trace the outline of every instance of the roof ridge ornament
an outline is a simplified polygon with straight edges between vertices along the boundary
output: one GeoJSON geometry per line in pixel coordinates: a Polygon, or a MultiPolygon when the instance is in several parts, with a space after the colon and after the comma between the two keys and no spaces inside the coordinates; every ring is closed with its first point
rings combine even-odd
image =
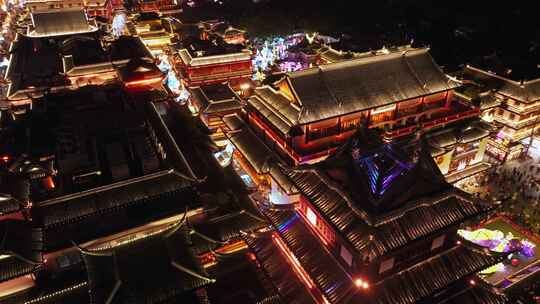
{"type": "Polygon", "coordinates": [[[92,251],[82,247],[83,246],[78,245],[74,240],[71,240],[72,245],[78,249],[81,253],[92,256],[101,257],[111,257],[114,255],[113,254],[111,251],[110,253],[108,249],[105,249],[97,251],[92,251]]]}
{"type": "Polygon", "coordinates": [[[207,277],[196,272],[176,262],[172,261],[171,264],[173,267],[179,270],[195,277],[203,280],[207,282],[212,283],[216,282],[216,280],[212,278],[207,277]]]}

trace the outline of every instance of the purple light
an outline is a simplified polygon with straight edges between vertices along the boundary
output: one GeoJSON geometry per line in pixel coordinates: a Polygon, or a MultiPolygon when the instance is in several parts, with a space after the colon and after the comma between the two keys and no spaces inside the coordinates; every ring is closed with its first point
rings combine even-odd
{"type": "Polygon", "coordinates": [[[369,180],[370,188],[373,194],[382,195],[387,190],[394,180],[404,172],[413,168],[414,164],[401,161],[395,154],[391,146],[385,146],[383,150],[379,153],[370,155],[370,156],[363,158],[359,155],[358,149],[353,149],[352,153],[353,159],[359,162],[362,167],[366,169],[369,180]],[[393,163],[389,170],[382,172],[376,160],[382,161],[393,162],[393,163]]]}

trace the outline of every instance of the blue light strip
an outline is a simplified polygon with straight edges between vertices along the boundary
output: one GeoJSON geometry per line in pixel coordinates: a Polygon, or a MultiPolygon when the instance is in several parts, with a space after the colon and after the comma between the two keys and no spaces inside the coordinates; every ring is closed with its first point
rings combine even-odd
{"type": "Polygon", "coordinates": [[[278,227],[277,227],[279,232],[282,233],[287,230],[290,226],[291,225],[297,220],[298,220],[298,216],[296,213],[290,217],[288,220],[278,225],[278,227]]]}
{"type": "Polygon", "coordinates": [[[396,164],[383,176],[381,176],[380,168],[376,165],[375,158],[379,156],[376,154],[364,158],[359,161],[360,165],[367,171],[368,179],[372,193],[380,196],[385,192],[396,178],[401,175],[404,171],[412,169],[414,167],[414,163],[410,163],[404,162],[397,157],[396,153],[393,149],[391,145],[385,145],[383,148],[384,155],[393,160],[396,164]],[[378,182],[381,177],[383,178],[380,188],[378,182]]]}

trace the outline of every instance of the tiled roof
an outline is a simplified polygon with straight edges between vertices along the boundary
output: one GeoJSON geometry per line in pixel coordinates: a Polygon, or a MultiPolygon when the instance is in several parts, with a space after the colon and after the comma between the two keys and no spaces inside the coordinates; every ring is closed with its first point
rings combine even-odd
{"type": "Polygon", "coordinates": [[[18,33],[10,48],[10,64],[4,78],[10,82],[7,95],[11,99],[20,99],[27,98],[26,92],[30,86],[41,89],[55,85],[63,84],[67,84],[67,79],[60,74],[62,70],[62,64],[55,45],[48,41],[44,41],[36,48],[33,43],[33,40],[18,33]]]}
{"type": "Polygon", "coordinates": [[[245,241],[256,256],[266,274],[274,285],[281,301],[274,303],[303,304],[314,304],[316,303],[310,295],[309,291],[301,282],[288,263],[283,254],[279,252],[275,244],[274,245],[269,233],[264,234],[258,234],[254,237],[246,236],[245,241]]]}
{"type": "Polygon", "coordinates": [[[204,223],[194,227],[196,231],[221,242],[226,242],[233,239],[239,238],[242,232],[251,232],[268,225],[264,219],[245,210],[239,210],[241,211],[234,212],[221,216],[210,219],[204,223]]]}
{"type": "Polygon", "coordinates": [[[300,108],[293,105],[291,103],[286,97],[271,87],[265,86],[256,89],[253,96],[248,99],[248,105],[254,108],[284,135],[288,135],[293,127],[298,124],[298,120],[300,113],[300,108]]]}
{"type": "Polygon", "coordinates": [[[34,272],[35,270],[39,268],[39,264],[30,263],[21,259],[14,255],[4,255],[0,254],[0,282],[6,281],[12,279],[34,272]]]}
{"type": "Polygon", "coordinates": [[[239,98],[227,84],[216,84],[208,86],[189,88],[193,98],[197,100],[201,107],[200,111],[207,114],[239,110],[242,108],[239,98]]]}
{"type": "Polygon", "coordinates": [[[3,215],[19,211],[21,209],[21,205],[20,201],[19,201],[10,195],[4,193],[0,193],[0,215],[3,215]]]}
{"type": "Polygon", "coordinates": [[[243,61],[247,61],[251,60],[251,55],[250,51],[246,50],[236,53],[225,54],[219,55],[213,55],[197,57],[193,57],[187,49],[182,49],[179,51],[179,55],[182,60],[184,64],[191,66],[205,66],[210,65],[231,63],[236,62],[243,61]]]}
{"type": "Polygon", "coordinates": [[[427,49],[416,49],[406,51],[339,62],[288,74],[288,79],[302,106],[299,121],[302,124],[386,105],[455,88],[458,84],[448,79],[433,60],[427,49]]]}
{"type": "Polygon", "coordinates": [[[279,296],[280,295],[274,295],[267,297],[257,302],[256,304],[284,304],[284,303],[279,296]]]}
{"type": "Polygon", "coordinates": [[[465,290],[461,293],[456,294],[451,298],[439,304],[503,304],[510,303],[508,298],[503,294],[497,292],[490,286],[482,286],[485,284],[479,284],[465,290]]]}
{"type": "Polygon", "coordinates": [[[173,170],[159,172],[97,188],[41,202],[34,207],[33,212],[34,220],[40,223],[45,227],[52,226],[74,221],[90,216],[94,216],[133,204],[146,201],[151,201],[161,196],[166,195],[185,188],[191,186],[191,181],[187,179],[173,170]]]}
{"type": "Polygon", "coordinates": [[[270,148],[269,148],[248,128],[244,128],[237,132],[233,132],[227,135],[232,144],[238,149],[248,162],[256,171],[258,174],[267,173],[269,170],[271,165],[279,159],[270,148]]]}
{"type": "Polygon", "coordinates": [[[134,299],[147,303],[160,303],[176,299],[183,294],[212,282],[196,258],[186,242],[183,230],[178,226],[183,223],[179,223],[169,228],[155,234],[107,249],[92,250],[80,249],[87,270],[90,294],[92,303],[130,303],[134,299]]]}
{"type": "Polygon", "coordinates": [[[98,30],[97,27],[90,25],[85,13],[83,10],[57,10],[59,11],[37,12],[32,13],[33,30],[29,31],[28,35],[31,37],[40,37],[55,36],[93,32],[98,30]]]}
{"type": "Polygon", "coordinates": [[[352,281],[346,272],[338,264],[334,257],[321,248],[322,245],[302,221],[302,219],[293,211],[268,211],[265,214],[279,233],[289,248],[299,261],[301,265],[330,303],[342,303],[343,300],[355,294],[357,290],[353,285],[352,281]]]}
{"type": "Polygon", "coordinates": [[[241,117],[237,114],[231,114],[224,116],[222,119],[229,132],[239,131],[244,127],[245,123],[241,117]]]}
{"type": "Polygon", "coordinates": [[[289,176],[300,191],[313,205],[357,251],[367,253],[370,257],[375,258],[406,244],[411,241],[419,239],[445,227],[458,224],[470,218],[483,214],[491,208],[482,204],[476,204],[459,194],[452,191],[433,196],[428,196],[382,217],[375,217],[364,211],[354,206],[358,205],[350,199],[317,171],[296,169],[289,172],[289,176]]]}
{"type": "Polygon", "coordinates": [[[32,229],[29,221],[7,219],[0,221],[0,281],[8,280],[31,272],[38,268],[42,260],[41,254],[37,249],[41,241],[39,233],[35,233],[32,229]]]}
{"type": "Polygon", "coordinates": [[[449,147],[459,142],[462,143],[467,143],[487,137],[490,133],[489,131],[478,126],[474,126],[461,130],[457,130],[453,129],[428,135],[428,141],[430,145],[436,148],[444,148],[449,147]]]}
{"type": "Polygon", "coordinates": [[[462,131],[459,139],[461,143],[468,143],[489,136],[490,132],[484,129],[479,128],[475,127],[473,127],[462,131]]]}
{"type": "Polygon", "coordinates": [[[498,75],[494,73],[470,66],[467,66],[466,69],[476,75],[485,80],[490,78],[499,82],[493,89],[497,90],[501,94],[527,103],[539,100],[540,98],[540,79],[536,79],[527,81],[520,82],[509,79],[498,75]]]}
{"type": "Polygon", "coordinates": [[[374,296],[376,304],[402,304],[415,303],[430,296],[434,293],[447,287],[454,282],[475,274],[475,273],[499,262],[505,258],[505,255],[494,254],[464,245],[458,245],[442,253],[427,260],[417,264],[386,279],[376,286],[377,292],[374,296]]]}

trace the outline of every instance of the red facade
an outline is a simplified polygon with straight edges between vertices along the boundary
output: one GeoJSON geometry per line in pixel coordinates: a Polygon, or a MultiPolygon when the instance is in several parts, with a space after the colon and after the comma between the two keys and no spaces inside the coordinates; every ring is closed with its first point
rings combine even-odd
{"type": "Polygon", "coordinates": [[[479,115],[479,110],[472,108],[453,99],[452,91],[447,91],[409,101],[404,101],[393,104],[382,110],[376,109],[353,113],[297,126],[303,134],[294,136],[286,135],[279,132],[268,119],[256,111],[250,110],[248,115],[250,124],[254,127],[263,131],[280,149],[283,155],[292,160],[294,164],[307,163],[322,158],[332,153],[340,143],[344,142],[351,136],[360,125],[361,121],[366,120],[368,128],[379,128],[385,131],[384,136],[389,140],[410,134],[419,129],[427,130],[434,128],[441,127],[454,122],[479,115]]]}
{"type": "Polygon", "coordinates": [[[112,13],[114,4],[113,5],[114,0],[105,0],[102,5],[100,2],[94,2],[91,4],[87,4],[86,9],[87,14],[91,17],[95,17],[98,16],[103,17],[107,19],[109,19],[112,17],[112,13]]]}
{"type": "Polygon", "coordinates": [[[204,85],[228,82],[230,83],[232,87],[236,88],[244,81],[249,80],[252,74],[252,64],[250,60],[246,61],[241,61],[222,64],[216,64],[200,66],[180,65],[179,69],[184,77],[183,80],[186,86],[190,87],[204,85]]]}
{"type": "Polygon", "coordinates": [[[166,10],[170,10],[176,8],[177,4],[175,0],[156,0],[150,1],[146,0],[148,1],[141,1],[140,4],[140,8],[141,12],[149,12],[166,10]]]}

